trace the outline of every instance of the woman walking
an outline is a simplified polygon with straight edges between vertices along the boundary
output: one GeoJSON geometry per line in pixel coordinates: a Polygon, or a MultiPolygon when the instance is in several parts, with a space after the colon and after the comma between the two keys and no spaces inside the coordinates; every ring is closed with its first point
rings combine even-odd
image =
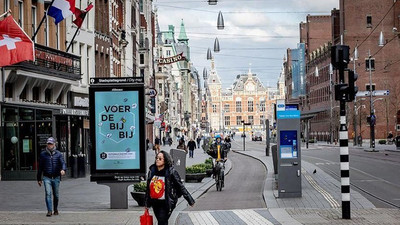
{"type": "Polygon", "coordinates": [[[168,225],[168,220],[177,203],[179,197],[183,196],[191,207],[196,203],[181,181],[181,179],[177,171],[173,168],[171,156],[165,151],[161,151],[156,155],[156,159],[154,164],[150,166],[149,171],[147,182],[146,197],[145,207],[147,208],[152,207],[158,222],[158,225],[168,225]]]}

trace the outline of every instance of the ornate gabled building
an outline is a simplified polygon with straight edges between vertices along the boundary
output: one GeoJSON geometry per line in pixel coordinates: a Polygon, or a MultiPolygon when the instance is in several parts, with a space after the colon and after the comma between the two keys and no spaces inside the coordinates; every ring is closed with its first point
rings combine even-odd
{"type": "Polygon", "coordinates": [[[241,74],[236,77],[231,89],[222,90],[222,87],[220,79],[215,69],[214,61],[212,61],[210,76],[207,81],[208,89],[207,114],[211,129],[212,132],[243,131],[243,126],[242,121],[252,124],[245,129],[254,131],[265,129],[264,125],[265,119],[272,117],[273,110],[270,106],[273,100],[269,98],[268,92],[257,76],[258,75],[252,73],[250,69],[247,74],[241,74]]]}

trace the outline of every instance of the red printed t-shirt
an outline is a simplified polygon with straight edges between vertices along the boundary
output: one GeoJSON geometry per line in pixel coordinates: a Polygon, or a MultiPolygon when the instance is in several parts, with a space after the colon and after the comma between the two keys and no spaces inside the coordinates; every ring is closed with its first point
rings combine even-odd
{"type": "Polygon", "coordinates": [[[161,171],[157,171],[153,177],[152,178],[150,184],[150,197],[153,199],[161,200],[165,200],[165,171],[161,171]],[[162,173],[164,175],[161,175],[162,173]],[[161,172],[161,174],[159,173],[161,172]]]}

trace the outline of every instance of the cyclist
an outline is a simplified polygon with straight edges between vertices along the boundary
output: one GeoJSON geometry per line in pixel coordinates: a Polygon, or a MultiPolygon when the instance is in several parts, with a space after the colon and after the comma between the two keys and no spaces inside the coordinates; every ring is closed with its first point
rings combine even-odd
{"type": "MultiPolygon", "coordinates": [[[[218,162],[222,162],[223,163],[225,162],[227,158],[227,154],[229,150],[228,146],[224,143],[223,144],[222,139],[220,135],[216,135],[215,138],[215,142],[212,144],[207,152],[211,157],[215,159],[216,162],[215,163],[213,166],[213,176],[215,177],[218,173],[220,171],[221,167],[217,167],[218,162]]],[[[222,181],[224,181],[224,175],[222,178],[222,181]]]]}

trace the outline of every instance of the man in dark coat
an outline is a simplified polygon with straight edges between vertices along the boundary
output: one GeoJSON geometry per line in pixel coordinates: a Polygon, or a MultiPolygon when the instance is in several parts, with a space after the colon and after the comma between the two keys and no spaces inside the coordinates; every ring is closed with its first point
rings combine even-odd
{"type": "Polygon", "coordinates": [[[191,140],[188,142],[189,156],[189,158],[193,158],[194,152],[195,147],[196,149],[196,144],[194,140],[193,139],[189,139],[191,140]]]}
{"type": "Polygon", "coordinates": [[[50,217],[52,214],[58,215],[59,188],[59,185],[61,180],[61,176],[65,175],[66,167],[63,156],[55,147],[56,140],[52,137],[47,138],[47,147],[40,152],[39,161],[39,166],[37,176],[38,185],[41,186],[44,182],[45,192],[45,199],[48,212],[46,216],[50,217]],[[52,194],[53,196],[54,206],[52,203],[52,194]],[[42,173],[43,175],[43,182],[42,179],[42,173]],[[53,206],[54,208],[54,214],[53,211],[53,206]]]}

